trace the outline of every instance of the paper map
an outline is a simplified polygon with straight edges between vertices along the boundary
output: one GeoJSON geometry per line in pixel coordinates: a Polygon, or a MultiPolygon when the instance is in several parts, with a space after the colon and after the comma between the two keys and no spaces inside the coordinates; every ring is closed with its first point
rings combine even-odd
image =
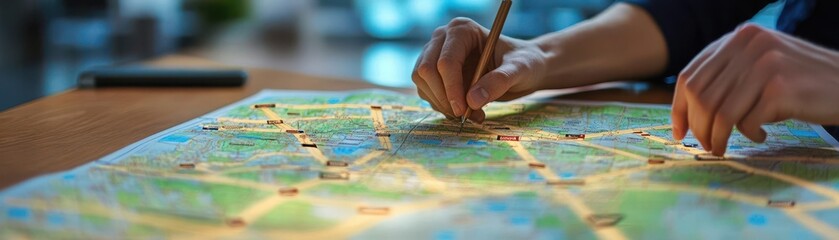
{"type": "Polygon", "coordinates": [[[52,239],[177,238],[218,239],[605,239],[778,239],[834,238],[839,236],[839,146],[820,126],[797,121],[787,121],[763,126],[769,134],[765,144],[753,143],[735,131],[724,159],[709,156],[691,136],[682,142],[671,141],[668,106],[581,102],[531,101],[492,104],[486,108],[489,118],[483,125],[470,124],[457,136],[459,122],[447,120],[418,97],[377,90],[346,92],[309,92],[266,90],[244,100],[152,136],[98,160],[69,171],[35,178],[4,190],[0,196],[0,239],[52,239]]]}

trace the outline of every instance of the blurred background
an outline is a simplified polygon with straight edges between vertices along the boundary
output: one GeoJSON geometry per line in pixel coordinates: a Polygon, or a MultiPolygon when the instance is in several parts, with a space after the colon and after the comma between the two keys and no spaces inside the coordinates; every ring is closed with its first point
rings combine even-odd
{"type": "MultiPolygon", "coordinates": [[[[470,17],[486,26],[491,24],[499,3],[495,0],[2,0],[0,6],[0,111],[37,98],[64,91],[75,86],[77,74],[91,67],[134,63],[167,54],[176,53],[207,58],[230,65],[267,68],[367,82],[393,87],[412,87],[410,72],[420,51],[433,29],[458,16],[470,17]]],[[[610,5],[615,0],[518,0],[513,6],[503,33],[520,38],[529,38],[548,32],[557,31],[593,16],[610,5]]],[[[754,20],[772,28],[784,1],[766,7],[754,20]]]]}

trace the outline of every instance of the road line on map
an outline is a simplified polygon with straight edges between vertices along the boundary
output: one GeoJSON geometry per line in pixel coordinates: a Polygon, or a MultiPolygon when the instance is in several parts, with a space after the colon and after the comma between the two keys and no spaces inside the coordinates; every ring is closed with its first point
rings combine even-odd
{"type": "MultiPolygon", "coordinates": [[[[506,143],[525,161],[528,163],[542,163],[529,153],[520,142],[512,141],[508,141],[504,143],[506,143]]],[[[545,180],[551,181],[554,180],[559,180],[559,178],[555,172],[550,168],[538,168],[533,170],[537,172],[545,178],[545,180]]]]}
{"type": "MultiPolygon", "coordinates": [[[[568,191],[566,190],[558,190],[558,194],[555,194],[554,198],[566,204],[572,212],[579,217],[585,223],[587,222],[586,217],[595,213],[581,200],[568,191]]],[[[590,226],[591,230],[601,239],[620,240],[628,238],[616,227],[597,228],[590,226]]]]}
{"type": "Polygon", "coordinates": [[[752,172],[753,174],[765,176],[772,177],[776,179],[796,185],[829,198],[833,199],[834,202],[839,202],[839,193],[833,189],[814,183],[793,176],[780,173],[752,167],[738,162],[728,161],[724,161],[723,163],[732,167],[735,168],[752,172]]]}
{"type": "MultiPolygon", "coordinates": [[[[379,108],[369,107],[370,111],[370,114],[374,124],[374,129],[377,134],[382,133],[388,133],[388,128],[386,124],[385,125],[385,120],[383,116],[382,108],[380,106],[379,108]]],[[[392,144],[390,140],[390,135],[388,134],[385,136],[379,136],[377,137],[384,151],[385,150],[392,150],[392,144]]]]}
{"type": "MultiPolygon", "coordinates": [[[[309,104],[289,104],[275,103],[275,108],[280,108],[300,110],[317,110],[338,108],[349,109],[365,109],[371,106],[368,104],[309,104]]],[[[397,109],[403,111],[415,111],[419,112],[426,111],[434,111],[430,108],[426,108],[409,106],[383,105],[383,108],[393,109],[397,109]]]]}
{"type": "Polygon", "coordinates": [[[825,239],[832,239],[839,236],[839,230],[838,230],[832,226],[827,224],[822,221],[815,218],[808,214],[804,214],[800,212],[789,209],[782,210],[792,214],[788,214],[791,216],[804,227],[809,229],[819,234],[825,239]]]}
{"type": "Polygon", "coordinates": [[[370,161],[382,155],[385,151],[376,150],[372,150],[371,152],[359,158],[353,162],[353,165],[361,165],[365,164],[370,161]]]}
{"type": "MultiPolygon", "coordinates": [[[[581,221],[586,222],[586,217],[590,216],[593,212],[584,202],[567,190],[560,188],[556,188],[555,190],[558,194],[554,197],[560,197],[579,218],[581,221]]],[[[591,227],[592,231],[601,239],[620,239],[627,239],[619,229],[614,227],[600,228],[591,227]]],[[[541,163],[531,154],[527,150],[520,142],[512,141],[505,142],[513,148],[513,149],[521,158],[529,163],[541,163]]],[[[540,174],[546,181],[560,179],[551,168],[533,169],[540,174]]]]}
{"type": "Polygon", "coordinates": [[[429,171],[423,166],[403,159],[399,161],[391,163],[387,163],[379,165],[379,167],[384,168],[399,168],[412,170],[421,181],[420,182],[427,188],[433,191],[442,192],[447,188],[447,183],[438,179],[429,171]]]}
{"type": "Polygon", "coordinates": [[[839,202],[829,201],[821,201],[823,202],[807,203],[797,203],[795,207],[795,210],[802,211],[816,211],[830,209],[839,208],[839,202]]]}
{"type": "Polygon", "coordinates": [[[596,133],[590,134],[586,134],[586,138],[597,138],[607,136],[616,136],[621,135],[630,134],[636,131],[652,130],[667,129],[671,128],[671,126],[669,125],[659,125],[657,126],[645,127],[614,131],[596,133]]]}
{"type": "MultiPolygon", "coordinates": [[[[304,147],[312,156],[322,164],[326,164],[329,160],[318,148],[314,147],[304,147]]],[[[270,109],[268,108],[260,108],[265,115],[269,117],[269,120],[283,120],[280,116],[270,109]]],[[[301,144],[315,144],[306,138],[307,134],[303,133],[301,134],[292,134],[299,142],[301,144]]],[[[299,130],[290,126],[285,123],[280,123],[278,124],[272,124],[279,128],[285,130],[299,130]]]]}
{"type": "MultiPolygon", "coordinates": [[[[277,206],[294,198],[287,197],[276,194],[272,194],[253,204],[249,207],[245,209],[236,216],[242,218],[245,222],[249,224],[253,223],[275,208],[277,206]]],[[[294,187],[301,191],[315,187],[323,182],[319,179],[311,179],[306,181],[291,185],[288,187],[294,187]]]]}

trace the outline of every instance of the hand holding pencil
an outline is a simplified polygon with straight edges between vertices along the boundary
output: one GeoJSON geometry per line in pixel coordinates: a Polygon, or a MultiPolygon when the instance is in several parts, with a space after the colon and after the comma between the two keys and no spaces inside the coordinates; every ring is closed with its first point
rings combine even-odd
{"type": "Polygon", "coordinates": [[[493,23],[498,33],[493,47],[486,48],[492,35],[489,30],[466,18],[455,18],[450,23],[435,30],[431,40],[425,47],[413,71],[412,78],[418,89],[418,94],[431,104],[433,108],[450,118],[459,120],[469,112],[468,118],[476,122],[483,122],[485,114],[481,108],[490,102],[497,100],[511,100],[531,93],[539,89],[539,84],[546,71],[546,55],[534,42],[516,39],[500,35],[503,19],[511,1],[505,0],[494,23],[501,21],[501,25],[493,23]],[[489,53],[483,55],[485,49],[490,49],[489,53]],[[480,70],[486,74],[475,73],[480,70]]]}

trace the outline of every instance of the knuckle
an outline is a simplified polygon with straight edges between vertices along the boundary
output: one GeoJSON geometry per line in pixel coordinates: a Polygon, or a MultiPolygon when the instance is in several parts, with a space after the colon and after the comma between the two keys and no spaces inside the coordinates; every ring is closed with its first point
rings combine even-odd
{"type": "Polygon", "coordinates": [[[423,79],[427,79],[432,78],[438,74],[436,67],[432,64],[430,64],[426,62],[422,63],[420,63],[417,67],[417,72],[419,77],[423,79]]]}
{"type": "Polygon", "coordinates": [[[770,50],[764,52],[760,57],[755,64],[755,70],[761,71],[772,70],[783,65],[782,62],[784,55],[783,53],[777,50],[770,50]]]}
{"type": "Polygon", "coordinates": [[[457,18],[453,18],[448,24],[448,26],[455,27],[453,26],[458,26],[469,25],[473,23],[474,23],[474,21],[468,18],[464,17],[455,17],[457,18]]]}
{"type": "Polygon", "coordinates": [[[686,93],[695,96],[701,91],[701,83],[697,80],[693,78],[686,78],[684,82],[684,86],[686,93]]]}
{"type": "Polygon", "coordinates": [[[679,84],[680,83],[684,85],[688,80],[691,75],[692,75],[691,66],[689,66],[684,68],[678,73],[677,78],[677,82],[675,83],[679,84]]]}
{"type": "Polygon", "coordinates": [[[515,61],[511,61],[510,63],[513,67],[519,71],[525,70],[530,68],[530,64],[528,64],[527,59],[519,59],[515,61]]]}
{"type": "Polygon", "coordinates": [[[451,72],[453,71],[455,66],[460,64],[461,63],[457,60],[451,57],[447,56],[442,56],[444,57],[439,58],[437,62],[437,67],[440,72],[451,72]]]}
{"type": "Polygon", "coordinates": [[[781,41],[777,35],[771,32],[767,31],[762,31],[755,34],[754,38],[752,38],[751,44],[755,44],[759,46],[772,46],[777,45],[781,41]]]}
{"type": "Polygon", "coordinates": [[[505,80],[507,80],[511,79],[513,75],[508,71],[502,69],[498,69],[498,70],[491,72],[494,73],[488,76],[491,80],[492,79],[502,80],[502,82],[508,82],[505,80]]]}
{"type": "Polygon", "coordinates": [[[735,31],[735,36],[742,36],[740,35],[747,36],[752,36],[757,33],[762,32],[766,31],[765,30],[764,28],[756,24],[752,23],[746,23],[735,31]]]}
{"type": "Polygon", "coordinates": [[[445,34],[447,30],[445,29],[448,29],[444,26],[439,26],[441,27],[438,27],[433,31],[432,36],[436,37],[441,36],[445,34]]]}
{"type": "Polygon", "coordinates": [[[411,77],[412,81],[416,84],[423,82],[423,80],[420,76],[417,70],[416,69],[412,72],[411,77]]]}
{"type": "MultiPolygon", "coordinates": [[[[679,88],[679,86],[685,86],[688,79],[690,73],[684,72],[679,73],[676,80],[677,88],[679,88]]],[[[686,88],[685,90],[687,90],[686,88]]]]}

